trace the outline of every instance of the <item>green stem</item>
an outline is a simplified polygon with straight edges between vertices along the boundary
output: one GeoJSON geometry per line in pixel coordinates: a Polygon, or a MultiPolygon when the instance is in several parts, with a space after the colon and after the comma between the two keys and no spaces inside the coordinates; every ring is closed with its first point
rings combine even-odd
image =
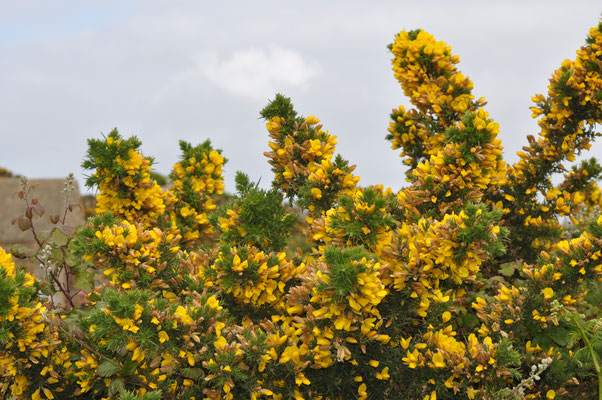
{"type": "Polygon", "coordinates": [[[602,371],[598,362],[597,358],[597,354],[594,350],[590,341],[587,335],[583,329],[576,316],[573,315],[571,316],[579,331],[583,340],[585,343],[591,355],[598,378],[599,400],[602,400],[602,371]]]}

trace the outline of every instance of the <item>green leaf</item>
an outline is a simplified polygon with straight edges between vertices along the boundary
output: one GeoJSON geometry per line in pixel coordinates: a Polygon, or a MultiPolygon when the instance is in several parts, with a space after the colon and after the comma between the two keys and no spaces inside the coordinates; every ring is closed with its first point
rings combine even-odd
{"type": "Polygon", "coordinates": [[[148,392],[141,396],[138,396],[133,393],[124,390],[120,394],[119,400],[161,400],[161,391],[158,391],[148,392]]]}
{"type": "Polygon", "coordinates": [[[64,263],[64,255],[60,248],[58,247],[53,247],[51,251],[51,255],[50,259],[54,264],[61,265],[64,263]]]}
{"type": "Polygon", "coordinates": [[[65,263],[72,267],[81,265],[82,264],[86,263],[86,261],[81,258],[76,257],[73,253],[69,253],[65,258],[65,263]]]}
{"type": "Polygon", "coordinates": [[[555,326],[546,330],[546,336],[553,340],[556,344],[563,347],[567,345],[569,337],[569,331],[559,326],[555,326]]]}
{"type": "Polygon", "coordinates": [[[62,232],[57,229],[54,229],[50,237],[50,241],[60,247],[64,246],[68,243],[70,238],[62,232]]]}
{"type": "Polygon", "coordinates": [[[509,277],[513,275],[517,268],[517,263],[515,262],[511,262],[509,263],[501,264],[499,269],[499,273],[504,276],[509,277]]]}
{"type": "Polygon", "coordinates": [[[133,374],[137,367],[139,366],[137,362],[133,361],[130,359],[128,359],[124,364],[123,372],[125,376],[129,376],[133,374]]]}
{"type": "Polygon", "coordinates": [[[89,292],[94,288],[94,276],[92,273],[85,271],[87,272],[81,272],[77,275],[75,283],[75,287],[84,291],[89,292]]]}
{"type": "Polygon", "coordinates": [[[182,370],[182,374],[187,378],[195,380],[198,380],[203,378],[205,374],[201,368],[183,368],[182,370]]]}
{"type": "Polygon", "coordinates": [[[123,378],[119,378],[112,380],[112,381],[109,387],[109,396],[111,396],[115,394],[123,392],[125,389],[123,378]]]}
{"type": "Polygon", "coordinates": [[[38,250],[34,249],[31,249],[25,246],[21,245],[15,245],[11,247],[11,252],[14,257],[19,259],[23,259],[27,258],[32,257],[38,254],[38,250]]]}
{"type": "Polygon", "coordinates": [[[98,375],[104,377],[110,377],[117,373],[121,370],[121,366],[114,362],[113,361],[105,360],[100,364],[98,365],[97,372],[98,375]]]}
{"type": "Polygon", "coordinates": [[[42,230],[37,233],[38,240],[41,242],[44,242],[49,239],[51,235],[51,231],[49,230],[42,230]]]}

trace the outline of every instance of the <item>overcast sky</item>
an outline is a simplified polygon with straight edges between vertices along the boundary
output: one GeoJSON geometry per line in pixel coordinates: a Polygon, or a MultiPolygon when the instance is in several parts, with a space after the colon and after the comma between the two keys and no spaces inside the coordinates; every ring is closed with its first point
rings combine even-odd
{"type": "MultiPolygon", "coordinates": [[[[144,154],[156,157],[156,171],[167,175],[179,156],[178,139],[199,143],[209,138],[230,161],[225,168],[226,188],[232,190],[235,170],[243,170],[267,187],[273,176],[263,155],[269,138],[258,112],[277,91],[291,97],[299,114],[319,117],[329,133],[338,136],[337,152],[356,165],[363,185],[382,183],[396,190],[405,185],[399,155],[385,139],[391,108],[408,103],[392,73],[388,45],[400,30],[422,28],[449,44],[461,60],[458,68],[474,81],[474,95],[488,98],[487,112],[499,123],[507,162],[517,161],[516,151],[526,144],[525,135],[538,132],[529,108],[532,94],[545,93],[549,75],[584,43],[589,28],[598,24],[602,8],[600,1],[310,1],[294,2],[272,1],[99,1],[0,0],[0,165],[28,177],[62,177],[73,171],[83,187],[83,172],[80,166],[87,147],[86,138],[99,138],[116,126],[124,136],[136,135],[142,140],[144,154]]],[[[589,154],[602,155],[602,145],[598,142],[589,154]]]]}

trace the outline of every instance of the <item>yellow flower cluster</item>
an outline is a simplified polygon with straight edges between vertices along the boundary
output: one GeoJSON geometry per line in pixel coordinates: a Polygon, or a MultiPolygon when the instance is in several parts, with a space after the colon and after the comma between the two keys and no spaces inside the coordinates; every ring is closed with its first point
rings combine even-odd
{"type": "Polygon", "coordinates": [[[100,214],[110,211],[115,216],[131,221],[141,221],[148,225],[153,225],[159,215],[165,211],[164,195],[160,187],[150,175],[151,169],[150,160],[134,149],[121,149],[122,141],[118,135],[109,135],[105,142],[106,147],[117,154],[113,162],[114,166],[119,169],[119,173],[105,168],[98,168],[94,175],[100,182],[98,186],[99,192],[97,199],[96,213],[100,214]]]}
{"type": "MultiPolygon", "coordinates": [[[[379,263],[366,257],[352,256],[344,262],[335,262],[331,253],[341,255],[350,254],[351,250],[339,250],[331,248],[318,260],[311,260],[303,274],[299,277],[304,283],[290,289],[286,308],[287,316],[272,315],[267,343],[269,347],[258,370],[265,371],[283,368],[292,372],[292,379],[271,382],[275,388],[270,388],[276,393],[286,390],[286,385],[294,389],[294,399],[318,399],[323,398],[315,394],[305,397],[302,393],[311,388],[312,382],[307,375],[313,369],[323,370],[341,362],[351,367],[359,365],[350,347],[365,347],[367,343],[387,344],[391,337],[378,333],[383,322],[378,307],[388,293],[379,277],[381,267],[379,263]]],[[[372,375],[382,380],[388,379],[388,368],[374,370],[372,375]]],[[[359,392],[366,392],[366,384],[357,379],[359,392]]],[[[276,395],[274,399],[282,398],[276,395]]]]}
{"type": "Polygon", "coordinates": [[[452,123],[460,120],[466,111],[475,111],[485,103],[483,98],[475,101],[471,91],[473,87],[473,82],[454,67],[459,61],[459,57],[451,54],[451,48],[444,42],[437,42],[432,35],[422,30],[408,32],[404,31],[398,34],[390,49],[394,57],[392,60],[395,77],[400,83],[405,94],[417,109],[408,111],[401,105],[398,110],[393,110],[388,139],[392,141],[392,149],[403,148],[402,156],[408,157],[405,162],[415,168],[419,161],[441,151],[444,144],[444,132],[452,123]]]}
{"type": "Polygon", "coordinates": [[[247,232],[239,225],[239,216],[238,207],[234,206],[226,211],[226,216],[218,218],[218,224],[221,231],[225,233],[229,232],[235,228],[236,232],[242,237],[246,236],[247,232]]]}
{"type": "Polygon", "coordinates": [[[82,321],[88,332],[87,337],[95,352],[83,347],[75,364],[78,389],[76,394],[81,395],[92,393],[97,390],[111,390],[116,381],[134,382],[135,393],[140,396],[150,391],[161,390],[170,396],[181,398],[201,398],[211,400],[233,399],[232,389],[235,385],[233,379],[240,370],[248,369],[243,360],[241,346],[235,337],[238,332],[225,331],[223,308],[216,297],[194,292],[190,296],[190,305],[167,305],[164,300],[150,299],[139,292],[120,294],[109,290],[102,293],[107,305],[98,307],[82,321]],[[129,299],[131,305],[126,309],[115,306],[118,296],[129,299]]]}
{"type": "Polygon", "coordinates": [[[490,332],[497,333],[504,329],[511,329],[506,327],[520,321],[517,315],[520,314],[520,306],[524,301],[524,295],[514,286],[507,287],[503,283],[494,297],[494,301],[488,302],[483,297],[476,297],[475,301],[471,304],[480,320],[487,324],[481,326],[479,333],[483,336],[487,336],[490,332]]]}
{"type": "Polygon", "coordinates": [[[182,236],[181,245],[187,248],[201,242],[210,235],[213,231],[208,219],[208,213],[216,207],[211,198],[212,194],[222,194],[224,189],[222,170],[225,161],[219,152],[211,148],[208,142],[194,148],[185,142],[180,142],[184,155],[183,160],[175,164],[171,175],[172,187],[166,194],[169,207],[169,216],[171,224],[179,229],[182,236]]]}
{"type": "MultiPolygon", "coordinates": [[[[495,198],[500,188],[507,183],[507,167],[502,158],[502,143],[497,137],[499,127],[482,107],[485,103],[484,99],[475,100],[471,92],[473,83],[455,68],[460,58],[451,54],[451,49],[443,42],[438,42],[429,34],[423,31],[400,32],[391,48],[393,69],[405,93],[416,108],[406,112],[404,107],[394,110],[387,138],[392,141],[392,148],[403,148],[401,156],[406,157],[405,163],[411,166],[407,176],[412,185],[398,193],[398,200],[407,218],[416,220],[425,214],[441,217],[449,211],[457,211],[467,202],[478,202],[495,198]]],[[[499,203],[498,199],[491,204],[499,203]]]]}
{"type": "Polygon", "coordinates": [[[495,356],[497,346],[490,337],[486,336],[480,340],[473,332],[462,342],[456,339],[457,334],[451,325],[447,325],[443,329],[435,330],[432,326],[428,327],[427,331],[422,337],[423,341],[413,343],[412,338],[402,339],[400,345],[406,352],[406,356],[402,359],[404,365],[411,369],[417,369],[428,368],[432,370],[444,370],[444,386],[457,395],[461,390],[461,386],[468,386],[466,392],[468,399],[475,399],[480,390],[474,389],[472,385],[479,386],[486,377],[489,369],[495,370],[497,366],[495,356]],[[468,377],[467,381],[462,381],[468,377]]]}
{"type": "Polygon", "coordinates": [[[36,298],[35,278],[30,274],[16,268],[11,256],[0,247],[0,394],[4,399],[9,397],[40,399],[54,399],[56,393],[62,391],[59,385],[61,369],[64,360],[59,349],[60,342],[56,333],[50,330],[45,318],[52,318],[46,309],[36,298]],[[35,380],[30,380],[29,376],[36,376],[35,380]]]}
{"type": "Polygon", "coordinates": [[[156,227],[151,229],[140,222],[131,223],[125,220],[113,225],[100,225],[94,227],[91,244],[83,255],[86,260],[92,260],[97,268],[102,269],[110,284],[121,289],[146,288],[164,289],[171,285],[170,275],[171,271],[167,270],[166,258],[170,257],[179,250],[179,237],[170,233],[166,234],[156,227]]]}
{"type": "MultiPolygon", "coordinates": [[[[459,240],[458,235],[459,230],[467,228],[465,222],[469,218],[463,210],[458,214],[446,214],[442,221],[422,219],[416,224],[405,224],[395,233],[400,237],[404,247],[400,255],[404,261],[401,267],[403,272],[398,276],[412,282],[412,295],[417,296],[422,296],[429,293],[433,290],[439,289],[441,281],[449,280],[459,285],[475,279],[481,265],[488,257],[480,243],[464,243],[459,240]],[[458,257],[460,247],[463,251],[463,257],[458,257]]],[[[498,226],[489,226],[490,232],[494,236],[500,231],[498,226]]],[[[401,279],[394,284],[398,290],[405,286],[401,279]]]]}
{"type": "Polygon", "coordinates": [[[348,166],[339,156],[333,164],[332,159],[325,159],[320,163],[313,163],[309,165],[309,169],[310,173],[307,180],[308,187],[311,197],[308,208],[312,216],[318,217],[331,207],[339,195],[343,195],[352,196],[355,188],[361,177],[352,175],[355,166],[348,166]]]}
{"type": "Polygon", "coordinates": [[[457,207],[467,201],[478,202],[482,200],[486,190],[493,191],[506,182],[506,164],[501,159],[502,150],[501,141],[495,138],[499,130],[498,124],[489,119],[486,112],[481,108],[475,113],[467,113],[462,122],[458,122],[446,132],[449,140],[437,153],[430,156],[426,161],[418,163],[417,167],[411,171],[414,181],[412,186],[405,190],[400,191],[399,196],[400,203],[404,205],[408,212],[416,214],[416,210],[424,203],[437,207],[442,215],[453,206],[457,207]]]}
{"type": "Polygon", "coordinates": [[[322,161],[331,159],[335,151],[336,137],[324,132],[318,118],[310,116],[302,120],[294,118],[286,119],[281,116],[274,116],[265,124],[270,136],[273,140],[268,143],[272,151],[265,153],[275,173],[275,183],[284,190],[287,195],[294,195],[310,173],[310,165],[320,165],[322,161]]]}
{"type": "MultiPolygon", "coordinates": [[[[483,343],[488,343],[488,348],[493,350],[490,358],[493,362],[482,360],[475,371],[475,378],[481,378],[485,382],[490,379],[493,371],[500,377],[509,380],[512,373],[502,365],[496,364],[494,354],[506,338],[514,336],[514,332],[519,332],[522,326],[527,325],[533,327],[533,322],[540,325],[545,335],[545,329],[549,327],[552,319],[557,321],[558,315],[554,316],[549,320],[535,309],[529,314],[522,311],[531,307],[527,303],[527,297],[531,295],[524,287],[519,289],[513,285],[507,286],[502,284],[493,298],[488,300],[478,296],[472,304],[472,307],[476,312],[479,319],[482,323],[478,331],[479,335],[483,337],[483,343]],[[497,338],[498,341],[492,343],[490,338],[497,338]],[[489,378],[486,376],[489,368],[489,378]]],[[[545,352],[539,344],[534,344],[531,340],[527,340],[522,351],[526,361],[534,365],[549,357],[563,358],[553,346],[547,347],[545,352]]],[[[526,389],[525,398],[535,399],[540,397],[540,393],[534,385],[527,385],[526,389]]],[[[542,291],[545,305],[541,306],[549,312],[549,299],[552,295],[552,289],[547,288],[542,291]]],[[[471,387],[472,391],[468,392],[469,396],[480,392],[483,393],[483,389],[476,390],[471,387]]]]}
{"type": "MultiPolygon", "coordinates": [[[[533,319],[539,322],[545,328],[550,321],[550,314],[553,314],[551,307],[552,302],[556,300],[561,304],[569,307],[578,302],[582,302],[589,290],[582,282],[595,280],[602,283],[602,237],[594,235],[586,230],[579,236],[570,240],[562,240],[549,247],[549,251],[542,251],[540,257],[541,263],[534,265],[525,265],[522,272],[532,280],[536,289],[542,297],[541,308],[532,310],[533,319]]],[[[602,215],[596,220],[596,225],[602,229],[602,215]]]]}
{"type": "Polygon", "coordinates": [[[351,196],[360,178],[352,174],[356,165],[351,165],[339,155],[335,156],[336,137],[323,130],[319,119],[312,115],[306,118],[298,117],[288,98],[278,94],[275,99],[260,113],[266,121],[266,127],[272,140],[268,143],[271,151],[264,153],[274,172],[273,186],[283,191],[290,200],[295,199],[296,205],[309,211],[312,218],[318,218],[331,208],[340,195],[351,196]]]}
{"type": "Polygon", "coordinates": [[[417,327],[433,323],[439,314],[445,324],[454,316],[447,309],[454,310],[456,305],[466,302],[473,284],[477,281],[481,266],[492,256],[487,250],[488,244],[499,240],[500,227],[491,222],[479,221],[484,216],[482,209],[477,209],[474,215],[468,215],[463,211],[458,214],[446,214],[441,221],[424,218],[413,224],[404,223],[395,233],[390,244],[383,251],[382,258],[385,263],[382,273],[382,280],[393,294],[393,298],[398,298],[407,305],[405,309],[405,318],[411,318],[417,327]],[[477,227],[486,231],[489,237],[488,241],[477,240],[471,241],[463,237],[463,232],[477,227]]]}
{"type": "Polygon", "coordinates": [[[285,297],[287,283],[303,271],[304,265],[297,267],[286,256],[285,252],[266,254],[254,247],[234,247],[222,250],[214,264],[204,273],[206,287],[222,288],[223,293],[232,295],[237,302],[259,308],[267,305],[275,310],[285,310],[285,297]]]}
{"type": "Polygon", "coordinates": [[[325,215],[316,219],[310,218],[306,219],[311,225],[308,233],[312,240],[318,243],[324,243],[319,247],[323,249],[325,245],[334,245],[340,247],[350,247],[362,245],[372,253],[379,255],[383,248],[390,242],[392,234],[391,228],[394,224],[393,219],[387,209],[384,197],[393,195],[389,188],[385,193],[381,188],[375,187],[371,188],[354,188],[350,195],[342,195],[335,206],[327,211],[325,215]]]}
{"type": "Polygon", "coordinates": [[[309,362],[308,358],[309,350],[308,346],[301,341],[302,324],[294,323],[292,318],[285,316],[273,315],[270,321],[261,322],[267,336],[265,343],[267,347],[256,370],[264,376],[257,382],[264,387],[255,392],[252,399],[266,398],[277,399],[282,399],[284,393],[291,394],[293,399],[305,399],[301,392],[303,387],[311,384],[310,380],[306,377],[303,371],[309,362]],[[271,374],[275,371],[284,372],[284,374],[279,373],[277,378],[271,374]]]}
{"type": "MultiPolygon", "coordinates": [[[[589,211],[593,210],[597,207],[602,207],[602,201],[601,190],[597,182],[591,182],[590,175],[587,169],[580,167],[570,171],[565,177],[564,181],[558,185],[558,189],[554,191],[554,196],[553,200],[556,200],[554,207],[555,211],[560,215],[569,215],[574,223],[579,215],[580,211],[585,210],[589,211]],[[570,203],[570,214],[565,204],[570,203]],[[560,196],[560,190],[562,193],[562,201],[557,200],[560,196]]],[[[541,211],[546,211],[543,206],[541,211]]],[[[546,200],[548,200],[547,193],[546,194],[546,200]]]]}
{"type": "MultiPolygon", "coordinates": [[[[316,177],[323,181],[329,174],[319,169],[309,174],[310,212],[308,238],[315,243],[314,256],[323,257],[327,244],[342,248],[360,245],[383,260],[372,280],[362,276],[357,286],[368,290],[375,285],[382,297],[375,296],[375,305],[364,299],[370,310],[362,310],[362,318],[342,306],[364,306],[357,302],[328,302],[320,288],[329,288],[331,295],[338,292],[333,277],[341,274],[325,274],[326,268],[310,262],[302,279],[305,285],[290,288],[287,311],[295,320],[279,319],[281,326],[293,326],[305,333],[290,332],[268,360],[279,360],[278,352],[286,350],[296,357],[284,357],[287,363],[294,361],[297,368],[309,361],[317,368],[324,369],[345,361],[356,369],[357,397],[363,399],[382,382],[390,379],[391,365],[374,360],[371,373],[361,369],[359,359],[368,344],[374,349],[387,344],[394,348],[401,344],[405,351],[397,360],[412,368],[423,367],[434,370],[447,369],[444,387],[458,393],[464,389],[474,399],[487,375],[509,377],[511,372],[495,362],[495,345],[489,336],[480,341],[474,334],[457,338],[452,323],[438,329],[424,323],[439,313],[446,324],[453,314],[440,311],[441,307],[453,309],[467,303],[470,284],[475,282],[482,266],[495,252],[489,247],[503,238],[495,216],[489,210],[485,221],[482,207],[469,216],[463,209],[467,202],[487,201],[499,208],[504,208],[502,203],[491,202],[507,179],[506,166],[501,157],[503,147],[498,139],[499,127],[481,107],[484,100],[474,101],[470,91],[472,83],[456,71],[447,48],[441,46],[433,51],[440,70],[421,65],[410,51],[400,50],[397,60],[407,73],[403,82],[419,110],[399,116],[404,126],[392,126],[390,139],[404,141],[404,154],[414,158],[408,163],[416,167],[408,174],[413,186],[399,192],[396,199],[390,190],[355,188],[357,182],[324,204],[319,203],[325,196],[325,191],[313,183],[316,177]],[[409,338],[382,325],[386,321],[395,321],[389,303],[399,301],[411,316],[413,326],[403,330],[425,340],[408,350],[409,338]],[[476,229],[481,233],[479,239],[467,239],[467,232],[476,229]],[[401,226],[396,229],[393,214],[400,219],[401,226]],[[424,74],[416,78],[422,67],[424,74]],[[383,316],[380,308],[388,311],[383,316]]],[[[268,123],[268,129],[286,129],[286,124],[268,123]]],[[[420,39],[428,42],[430,35],[419,35],[420,39]]],[[[330,162],[323,165],[332,168],[330,162]]]]}
{"type": "Polygon", "coordinates": [[[333,277],[334,271],[327,267],[316,271],[317,284],[313,289],[310,301],[318,306],[313,312],[313,316],[318,320],[325,319],[332,319],[334,330],[353,331],[362,328],[361,333],[369,337],[375,336],[376,332],[371,329],[372,325],[364,323],[366,319],[374,321],[381,317],[377,307],[388,292],[379,277],[380,264],[368,261],[365,257],[359,260],[352,260],[349,267],[353,269],[355,290],[350,291],[343,296],[335,287],[330,289],[333,285],[333,277]]]}
{"type": "MultiPolygon", "coordinates": [[[[601,201],[597,185],[593,184],[584,191],[579,190],[575,187],[571,187],[571,179],[574,175],[574,172],[567,174],[565,181],[556,187],[551,187],[545,191],[544,200],[538,207],[537,216],[522,207],[518,209],[518,214],[525,214],[523,225],[530,228],[540,231],[551,230],[562,230],[560,222],[554,216],[569,217],[572,223],[578,224],[583,211],[588,210],[592,210],[601,201]]],[[[536,237],[531,243],[531,246],[536,249],[550,250],[554,242],[549,239],[536,237]]],[[[507,214],[511,209],[506,209],[507,214]]],[[[530,195],[531,190],[527,190],[530,195]]]]}
{"type": "MultiPolygon", "coordinates": [[[[527,279],[527,283],[518,287],[511,284],[501,283],[495,295],[490,298],[476,297],[472,306],[482,324],[478,330],[479,336],[501,338],[511,336],[521,331],[522,326],[529,326],[531,330],[537,330],[540,334],[537,342],[530,340],[523,342],[525,356],[531,362],[536,363],[548,357],[560,359],[564,357],[556,347],[564,340],[558,333],[560,322],[559,306],[573,311],[585,301],[586,296],[591,288],[586,282],[602,282],[602,215],[594,223],[598,233],[584,232],[579,236],[570,240],[562,240],[549,247],[549,251],[542,251],[538,263],[534,265],[524,264],[521,271],[527,279]],[[541,340],[542,337],[554,338],[553,345],[541,340]]],[[[527,398],[537,398],[537,392],[533,391],[527,398]]]]}

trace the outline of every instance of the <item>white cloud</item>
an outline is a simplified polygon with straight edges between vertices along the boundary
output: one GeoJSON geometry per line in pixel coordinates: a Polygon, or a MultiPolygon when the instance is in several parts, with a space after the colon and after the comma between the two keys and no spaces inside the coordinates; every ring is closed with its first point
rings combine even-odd
{"type": "Polygon", "coordinates": [[[252,48],[235,52],[228,60],[220,62],[216,54],[211,54],[207,59],[202,61],[201,69],[204,75],[213,83],[232,94],[253,99],[264,100],[277,92],[293,87],[305,88],[311,79],[319,73],[320,67],[316,61],[308,62],[298,52],[276,46],[270,46],[267,50],[252,48]]]}

